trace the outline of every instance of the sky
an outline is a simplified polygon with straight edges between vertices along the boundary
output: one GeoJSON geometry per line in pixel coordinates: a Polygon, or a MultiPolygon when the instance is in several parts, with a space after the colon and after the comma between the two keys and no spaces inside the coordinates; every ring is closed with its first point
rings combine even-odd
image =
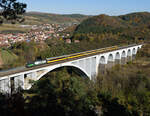
{"type": "Polygon", "coordinates": [[[27,4],[27,11],[34,11],[51,13],[62,14],[78,14],[95,15],[103,14],[112,15],[121,15],[134,12],[143,12],[145,11],[150,12],[150,0],[20,0],[18,1],[23,2],[27,4]]]}

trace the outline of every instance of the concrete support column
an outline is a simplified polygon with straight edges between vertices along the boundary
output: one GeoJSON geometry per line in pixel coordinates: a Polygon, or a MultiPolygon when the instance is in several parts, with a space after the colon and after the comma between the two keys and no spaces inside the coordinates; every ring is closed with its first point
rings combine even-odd
{"type": "Polygon", "coordinates": [[[117,52],[115,55],[115,64],[121,64],[121,54],[122,56],[121,52],[117,52]]]}
{"type": "Polygon", "coordinates": [[[121,59],[115,59],[115,64],[121,64],[121,59]]]}
{"type": "Polygon", "coordinates": [[[103,74],[105,73],[106,68],[106,64],[99,64],[99,72],[103,74]]]}
{"type": "Polygon", "coordinates": [[[4,88],[4,80],[0,80],[0,92],[3,92],[4,88]]]}
{"type": "Polygon", "coordinates": [[[91,67],[91,75],[93,81],[96,76],[96,57],[93,57],[91,63],[92,64],[91,67]]]}
{"type": "Polygon", "coordinates": [[[121,64],[123,65],[127,63],[127,57],[122,57],[121,60],[121,64]]]}
{"type": "Polygon", "coordinates": [[[99,72],[103,74],[104,74],[106,69],[106,65],[108,62],[106,56],[105,55],[100,57],[99,66],[99,72]]]}
{"type": "Polygon", "coordinates": [[[5,89],[5,79],[1,80],[0,81],[0,92],[4,93],[5,89]]]}
{"type": "Polygon", "coordinates": [[[16,91],[19,87],[20,88],[24,89],[24,74],[16,77],[14,77],[14,85],[16,91]]]}
{"type": "Polygon", "coordinates": [[[98,76],[99,70],[99,58],[100,57],[96,56],[96,76],[98,76]]]}
{"type": "Polygon", "coordinates": [[[29,74],[25,74],[24,81],[24,89],[26,90],[31,87],[31,84],[29,82],[32,78],[31,73],[27,73],[29,74]]]}
{"type": "MultiPolygon", "coordinates": [[[[92,58],[89,58],[89,73],[90,77],[92,77],[92,58]]],[[[91,78],[89,79],[91,80],[91,78]]]]}
{"type": "Polygon", "coordinates": [[[11,93],[10,80],[10,78],[8,78],[6,79],[0,80],[0,92],[5,93],[11,93]]]}
{"type": "Polygon", "coordinates": [[[132,60],[132,56],[127,56],[127,62],[133,61],[132,60]]]}
{"type": "Polygon", "coordinates": [[[26,74],[25,80],[24,81],[25,83],[24,88],[26,89],[31,88],[32,85],[31,81],[36,81],[37,79],[37,72],[31,72],[33,73],[26,74]]]}
{"type": "Polygon", "coordinates": [[[128,49],[127,55],[127,59],[128,63],[130,61],[132,61],[132,53],[131,49],[128,49]]]}
{"type": "Polygon", "coordinates": [[[100,62],[99,67],[99,72],[103,74],[105,73],[107,64],[109,62],[104,61],[106,62],[100,62]]]}
{"type": "Polygon", "coordinates": [[[135,60],[136,56],[136,54],[133,54],[132,56],[132,60],[135,60]]]}
{"type": "Polygon", "coordinates": [[[108,61],[107,66],[106,64],[106,69],[110,69],[111,68],[115,65],[115,61],[108,61]]]}

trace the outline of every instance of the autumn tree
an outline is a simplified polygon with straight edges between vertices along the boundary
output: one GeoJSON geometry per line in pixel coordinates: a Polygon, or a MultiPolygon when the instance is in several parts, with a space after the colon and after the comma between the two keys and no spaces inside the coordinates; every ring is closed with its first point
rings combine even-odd
{"type": "Polygon", "coordinates": [[[16,0],[0,0],[0,6],[1,10],[0,15],[0,23],[2,24],[4,20],[9,21],[12,23],[19,22],[25,21],[24,20],[24,18],[22,16],[23,13],[25,13],[27,5],[25,3],[21,3],[16,0]]]}

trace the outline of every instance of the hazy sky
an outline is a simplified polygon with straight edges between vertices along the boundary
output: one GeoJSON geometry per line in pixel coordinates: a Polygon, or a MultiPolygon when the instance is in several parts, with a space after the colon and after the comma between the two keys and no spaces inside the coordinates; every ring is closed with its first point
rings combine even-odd
{"type": "Polygon", "coordinates": [[[65,14],[75,14],[77,13],[91,15],[105,14],[112,15],[117,15],[124,14],[132,12],[139,12],[146,11],[150,12],[150,0],[19,0],[19,1],[27,3],[28,6],[27,11],[36,11],[52,13],[65,14]]]}

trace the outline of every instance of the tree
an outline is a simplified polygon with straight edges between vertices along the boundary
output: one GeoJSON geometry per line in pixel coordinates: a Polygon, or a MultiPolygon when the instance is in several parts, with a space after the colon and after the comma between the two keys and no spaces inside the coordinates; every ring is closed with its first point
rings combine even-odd
{"type": "Polygon", "coordinates": [[[1,10],[0,15],[0,23],[3,23],[4,20],[11,21],[11,23],[20,22],[24,21],[24,19],[21,15],[24,13],[25,13],[27,5],[24,3],[17,2],[17,0],[0,0],[0,6],[1,10]]]}
{"type": "Polygon", "coordinates": [[[63,69],[61,72],[61,70],[56,72],[55,71],[48,74],[40,80],[37,82],[35,82],[35,84],[31,90],[29,91],[28,92],[28,103],[27,105],[28,111],[32,113],[31,115],[37,115],[47,116],[51,115],[66,116],[92,116],[96,116],[95,109],[95,107],[98,101],[97,95],[95,89],[89,89],[86,84],[90,84],[89,80],[83,79],[79,77],[74,75],[75,74],[71,75],[67,72],[67,69],[63,69]]]}
{"type": "Polygon", "coordinates": [[[101,102],[102,100],[102,106],[103,116],[131,116],[131,114],[129,110],[123,105],[118,102],[120,100],[118,98],[114,98],[110,95],[112,94],[110,94],[106,92],[107,93],[99,93],[98,97],[101,102]]]}

